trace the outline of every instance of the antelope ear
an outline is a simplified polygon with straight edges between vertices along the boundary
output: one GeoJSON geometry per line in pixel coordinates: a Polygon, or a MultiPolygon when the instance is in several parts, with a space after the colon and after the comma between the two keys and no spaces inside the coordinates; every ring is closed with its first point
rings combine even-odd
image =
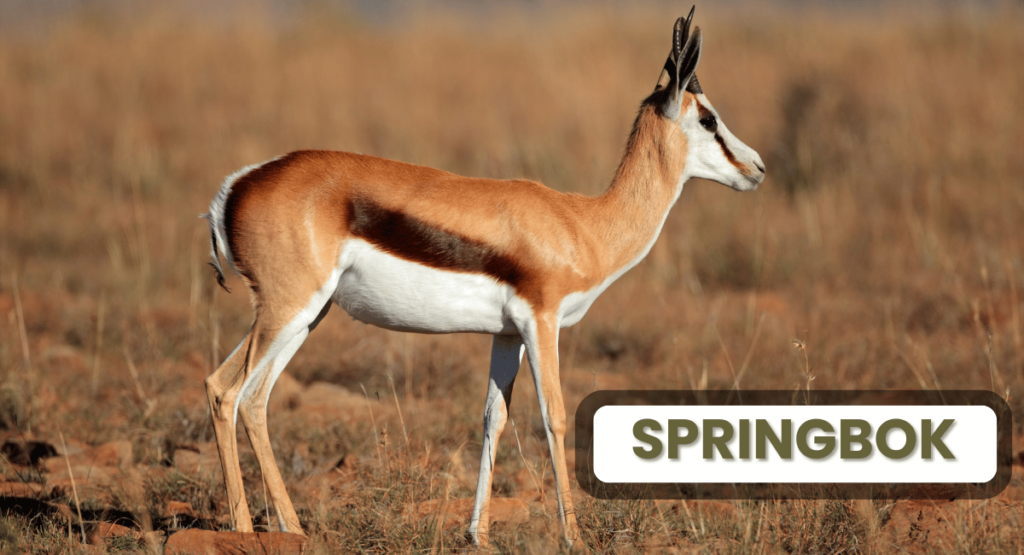
{"type": "Polygon", "coordinates": [[[659,91],[666,88],[670,88],[675,82],[678,73],[677,62],[685,44],[689,37],[689,29],[695,9],[694,5],[685,20],[681,17],[676,20],[673,32],[672,47],[659,78],[655,91],[659,91]]]}
{"type": "Polygon", "coordinates": [[[677,119],[680,113],[682,92],[686,87],[686,82],[680,81],[680,77],[688,77],[693,72],[683,73],[684,65],[688,59],[687,54],[690,50],[691,38],[689,32],[695,8],[693,6],[685,19],[681,17],[676,20],[673,31],[672,47],[661,74],[655,92],[668,89],[662,108],[663,114],[670,119],[677,119]]]}
{"type": "Polygon", "coordinates": [[[684,90],[688,90],[693,93],[701,93],[700,86],[696,79],[695,72],[700,59],[702,40],[702,34],[700,28],[696,27],[679,57],[677,57],[677,75],[675,83],[681,93],[684,90]]]}

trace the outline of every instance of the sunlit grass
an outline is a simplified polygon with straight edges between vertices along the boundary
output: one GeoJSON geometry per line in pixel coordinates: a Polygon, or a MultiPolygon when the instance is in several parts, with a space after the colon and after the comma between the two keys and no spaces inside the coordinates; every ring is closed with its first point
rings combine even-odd
{"type": "MultiPolygon", "coordinates": [[[[129,438],[139,464],[163,469],[177,448],[213,442],[201,381],[242,337],[252,320],[242,281],[229,278],[230,295],[220,291],[205,264],[209,246],[203,213],[225,174],[300,147],[356,151],[478,176],[536,179],[561,190],[597,194],[609,183],[640,100],[655,86],[678,6],[574,5],[523,11],[423,14],[380,25],[347,10],[297,9],[281,20],[251,9],[215,19],[187,9],[70,12],[52,23],[0,35],[0,434],[72,437],[91,444],[129,438]]],[[[571,418],[578,401],[597,388],[992,389],[1024,414],[1024,186],[1023,18],[1018,4],[953,10],[885,8],[881,14],[699,6],[696,20],[705,33],[700,82],[730,129],[765,158],[769,177],[756,193],[740,195],[707,181],[689,183],[647,260],[609,289],[577,327],[561,333],[562,381],[571,418]]],[[[301,386],[325,380],[368,395],[378,429],[365,410],[311,415],[285,401],[271,407],[272,443],[315,552],[462,550],[465,529],[403,518],[403,505],[433,499],[470,497],[474,491],[489,343],[481,336],[404,336],[359,324],[335,308],[288,367],[301,386]],[[332,468],[347,453],[360,461],[350,478],[358,489],[296,494],[314,472],[332,468]],[[398,397],[410,440],[406,447],[393,398],[398,397]],[[386,459],[377,436],[386,424],[390,440],[386,459]]],[[[600,502],[576,491],[583,544],[597,552],[890,552],[893,506],[870,501],[730,502],[733,513],[654,501],[600,502]]],[[[547,553],[559,544],[547,450],[531,380],[521,377],[499,450],[495,485],[499,495],[531,500],[531,520],[492,529],[499,551],[547,553]]],[[[953,549],[976,554],[1020,549],[1020,497],[1008,509],[956,500],[949,510],[953,549]]],[[[190,502],[210,527],[226,527],[223,486],[215,479],[170,475],[146,483],[154,526],[161,526],[161,507],[169,501],[190,502]]],[[[66,521],[49,517],[37,523],[0,519],[0,550],[72,553],[66,521]]],[[[266,513],[256,464],[239,435],[253,516],[266,513]]]]}

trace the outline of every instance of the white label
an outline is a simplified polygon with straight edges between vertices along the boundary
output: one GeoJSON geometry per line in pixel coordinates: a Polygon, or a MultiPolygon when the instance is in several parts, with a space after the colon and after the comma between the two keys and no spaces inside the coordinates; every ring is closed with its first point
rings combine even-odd
{"type": "Polygon", "coordinates": [[[604,483],[986,483],[994,478],[997,468],[997,417],[987,406],[894,405],[880,406],[726,406],[722,405],[666,406],[612,405],[601,407],[594,416],[594,473],[604,483]],[[657,423],[654,427],[636,424],[648,420],[657,423]],[[758,443],[762,443],[763,453],[758,453],[758,443]],[[863,449],[871,449],[865,458],[863,449]],[[731,437],[725,438],[731,426],[731,437]],[[908,435],[914,444],[908,446],[908,435]],[[785,421],[789,422],[788,438],[785,421]]]}

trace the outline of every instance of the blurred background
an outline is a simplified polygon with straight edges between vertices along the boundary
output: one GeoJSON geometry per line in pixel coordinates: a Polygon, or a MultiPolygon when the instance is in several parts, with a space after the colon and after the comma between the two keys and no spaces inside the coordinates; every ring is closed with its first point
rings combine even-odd
{"type": "MultiPolygon", "coordinates": [[[[599,195],[611,180],[640,101],[652,91],[669,48],[672,22],[691,5],[674,2],[219,2],[15,1],[0,1],[0,433],[54,437],[61,430],[88,445],[127,438],[139,465],[172,466],[176,448],[212,442],[202,381],[242,337],[252,321],[245,286],[231,276],[231,295],[218,290],[209,266],[205,212],[223,177],[238,169],[301,148],[355,151],[476,176],[536,179],[557,190],[599,195]]],[[[769,177],[755,193],[741,194],[701,179],[689,182],[649,257],[609,289],[580,324],[561,333],[561,367],[570,419],[580,399],[594,390],[622,388],[871,389],[991,389],[1024,415],[1024,63],[1024,8],[1020,2],[734,2],[698,4],[695,19],[706,37],[698,73],[705,93],[735,135],[762,155],[769,177]]],[[[359,324],[336,308],[287,368],[290,396],[269,418],[279,461],[304,457],[304,466],[283,465],[290,482],[348,452],[372,458],[382,421],[396,434],[399,399],[413,441],[442,455],[466,446],[465,461],[442,460],[451,474],[468,476],[456,496],[473,494],[490,338],[400,335],[359,324]],[[319,427],[309,424],[316,403],[301,397],[326,383],[380,403],[378,420],[329,412],[319,427]]],[[[516,470],[544,463],[546,449],[531,381],[521,379],[512,409],[519,436],[507,432],[499,451],[498,494],[517,495],[534,485],[516,482],[516,470]]],[[[224,493],[213,479],[200,502],[216,518],[224,493]]]]}

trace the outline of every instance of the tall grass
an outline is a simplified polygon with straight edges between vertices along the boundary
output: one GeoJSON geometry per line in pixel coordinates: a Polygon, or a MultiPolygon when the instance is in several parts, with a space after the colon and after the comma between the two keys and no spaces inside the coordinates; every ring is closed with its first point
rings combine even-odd
{"type": "MultiPolygon", "coordinates": [[[[201,380],[243,335],[251,320],[243,285],[232,280],[233,295],[220,294],[204,264],[208,246],[203,213],[223,175],[300,147],[357,151],[477,176],[533,178],[559,190],[598,194],[611,179],[640,99],[653,90],[678,6],[614,4],[410,12],[389,22],[325,3],[278,11],[237,7],[208,11],[184,4],[160,8],[71,8],[22,28],[6,21],[0,45],[0,427],[45,433],[74,429],[83,442],[131,437],[140,463],[160,464],[172,443],[209,441],[201,380]]],[[[689,183],[648,260],[611,288],[576,329],[562,333],[563,382],[570,410],[594,388],[992,388],[1024,414],[1024,186],[1024,67],[1024,18],[1018,2],[955,7],[881,6],[876,10],[755,5],[699,6],[697,21],[705,33],[700,82],[732,131],[764,156],[769,177],[757,192],[740,196],[707,181],[689,183]]],[[[401,337],[333,315],[316,331],[289,367],[300,382],[331,381],[388,402],[400,398],[411,442],[454,475],[475,475],[474,465],[444,458],[462,444],[475,462],[486,373],[486,337],[401,337]]],[[[762,544],[789,551],[885,550],[875,535],[884,513],[840,502],[764,508],[742,503],[747,525],[700,525],[698,514],[654,512],[654,504],[607,507],[591,502],[580,520],[594,525],[584,540],[603,551],[642,549],[649,537],[698,539],[725,552],[762,544]]],[[[280,461],[306,443],[313,464],[330,464],[347,451],[373,458],[376,447],[368,421],[313,429],[300,411],[279,412],[270,422],[280,461]]],[[[499,450],[497,483],[516,496],[533,488],[509,478],[528,464],[543,479],[544,446],[531,383],[521,380],[512,411],[525,457],[509,429],[499,450]]],[[[389,503],[374,497],[346,521],[343,509],[325,513],[306,507],[324,545],[399,547],[398,539],[373,535],[396,518],[389,503]]],[[[382,476],[366,471],[363,480],[398,482],[425,498],[440,495],[439,485],[399,467],[382,476]]],[[[546,532],[526,524],[495,541],[509,550],[544,551],[546,532]]],[[[435,544],[433,534],[413,527],[401,535],[427,551],[435,544]]],[[[390,412],[391,435],[402,428],[390,412]]],[[[443,545],[460,545],[453,530],[443,545]]],[[[1006,547],[982,542],[979,551],[1006,547]]]]}

